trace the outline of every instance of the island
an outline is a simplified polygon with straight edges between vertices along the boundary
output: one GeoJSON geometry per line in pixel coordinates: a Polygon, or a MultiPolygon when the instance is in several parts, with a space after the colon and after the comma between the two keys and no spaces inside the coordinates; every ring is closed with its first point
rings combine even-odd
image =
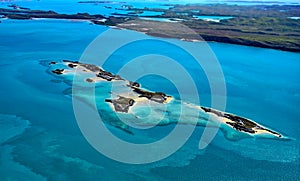
{"type": "MultiPolygon", "coordinates": [[[[237,115],[198,105],[181,100],[177,100],[173,96],[165,94],[164,92],[155,92],[150,90],[144,89],[140,83],[124,79],[120,75],[116,75],[96,65],[67,60],[61,61],[52,61],[44,65],[48,67],[48,72],[52,75],[60,79],[66,79],[66,76],[78,74],[80,77],[84,77],[83,83],[94,85],[99,87],[98,89],[103,90],[100,95],[106,97],[98,104],[109,104],[111,109],[117,114],[124,116],[128,115],[131,122],[131,124],[139,126],[152,126],[157,125],[162,126],[172,124],[192,124],[198,126],[204,126],[219,127],[227,139],[232,140],[237,140],[248,137],[277,139],[288,140],[289,138],[280,133],[259,124],[249,119],[237,115]],[[151,119],[147,119],[140,117],[140,113],[144,111],[145,105],[150,105],[152,109],[151,119]],[[154,121],[157,114],[164,115],[164,118],[158,122],[154,121]],[[107,91],[106,87],[112,86],[115,82],[115,88],[110,91],[107,91]],[[179,114],[183,115],[184,119],[178,119],[179,114]],[[186,111],[180,112],[175,110],[181,110],[182,106],[186,111]],[[196,122],[192,121],[197,117],[196,122]],[[162,108],[167,105],[166,109],[162,108]]],[[[110,124],[127,132],[133,134],[129,126],[119,120],[109,119],[105,123],[110,124]]],[[[84,99],[84,93],[81,93],[82,99],[84,99]]],[[[71,90],[68,94],[73,94],[71,90]]]]}

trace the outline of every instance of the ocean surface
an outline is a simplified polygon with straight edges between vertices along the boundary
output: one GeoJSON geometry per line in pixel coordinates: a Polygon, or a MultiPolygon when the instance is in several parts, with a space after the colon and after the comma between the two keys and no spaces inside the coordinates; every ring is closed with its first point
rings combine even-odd
{"type": "MultiPolygon", "coordinates": [[[[153,8],[168,9],[174,5],[179,4],[191,4],[195,3],[200,4],[219,4],[242,5],[295,5],[299,5],[299,2],[297,0],[275,1],[271,0],[257,1],[247,0],[243,1],[235,0],[213,0],[215,1],[207,0],[176,0],[164,1],[156,0],[158,1],[142,0],[129,0],[125,1],[121,0],[105,1],[108,3],[77,3],[80,1],[72,0],[63,0],[65,1],[57,0],[30,0],[26,1],[22,0],[15,1],[6,1],[0,2],[0,8],[7,8],[7,5],[16,4],[22,7],[26,7],[31,9],[46,10],[51,10],[55,11],[59,13],[64,13],[73,14],[80,13],[101,14],[105,16],[109,16],[114,13],[126,14],[126,7],[123,5],[132,5],[133,7],[140,8],[149,7],[153,8]]],[[[158,12],[145,12],[141,15],[147,16],[158,15],[162,13],[158,12]]]]}
{"type": "MultiPolygon", "coordinates": [[[[203,150],[198,149],[199,140],[205,128],[196,128],[193,134],[182,148],[166,159],[145,165],[134,165],[121,163],[110,159],[99,153],[86,141],[79,129],[73,112],[72,101],[64,92],[69,86],[58,78],[49,74],[41,63],[42,61],[79,60],[86,47],[99,35],[110,28],[84,22],[57,20],[1,20],[0,27],[0,101],[0,180],[157,180],[298,180],[300,176],[300,129],[299,125],[300,87],[299,81],[300,69],[300,54],[281,51],[220,43],[208,43],[221,65],[226,83],[227,95],[227,102],[226,111],[252,119],[259,123],[293,138],[289,141],[284,141],[268,139],[246,139],[234,142],[224,138],[223,133],[219,132],[209,146],[203,150]]],[[[200,77],[202,70],[187,63],[186,67],[196,81],[201,105],[210,106],[211,93],[205,77],[200,77]]],[[[176,96],[176,92],[173,86],[160,77],[153,77],[149,76],[140,80],[144,86],[152,90],[162,88],[164,92],[176,96]]],[[[157,127],[146,132],[141,131],[142,138],[160,138],[167,134],[174,127],[173,126],[157,127]]],[[[120,53],[110,58],[115,62],[126,63],[127,57],[134,53],[135,47],[129,46],[120,53]]],[[[185,63],[188,57],[181,57],[175,49],[167,49],[166,54],[180,57],[179,63],[185,63]]],[[[197,49],[202,42],[186,42],[178,40],[171,41],[197,49]]],[[[119,136],[132,139],[131,135],[112,127],[113,132],[119,136]]],[[[142,46],[148,47],[159,46],[165,50],[163,45],[150,41],[142,46]]],[[[114,72],[116,68],[116,64],[105,64],[105,69],[114,72]]],[[[120,30],[114,29],[112,33],[121,34],[128,30],[120,30]]],[[[146,35],[136,32],[137,36],[149,37],[146,35]]]]}

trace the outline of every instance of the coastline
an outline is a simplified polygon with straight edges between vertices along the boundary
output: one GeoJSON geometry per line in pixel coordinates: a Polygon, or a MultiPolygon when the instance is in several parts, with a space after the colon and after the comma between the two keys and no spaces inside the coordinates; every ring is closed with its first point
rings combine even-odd
{"type": "MultiPolygon", "coordinates": [[[[129,26],[116,25],[118,26],[115,26],[124,29],[131,30],[146,34],[150,36],[158,37],[163,38],[173,38],[178,39],[183,41],[196,42],[202,41],[213,42],[225,43],[239,45],[254,47],[260,48],[264,48],[278,50],[292,52],[300,52],[300,47],[298,48],[292,48],[274,44],[267,44],[263,42],[252,40],[253,41],[244,39],[234,38],[226,36],[222,36],[208,35],[204,34],[196,36],[189,37],[185,36],[183,37],[179,35],[166,34],[162,33],[157,33],[149,31],[145,31],[145,29],[149,30],[149,28],[137,28],[129,26]]],[[[159,24],[154,27],[161,27],[159,24]]],[[[162,23],[160,22],[154,22],[157,23],[162,23]]]]}
{"type": "MultiPolygon", "coordinates": [[[[142,87],[140,83],[124,79],[120,75],[116,75],[94,64],[81,63],[77,61],[63,60],[60,62],[52,61],[48,63],[49,68],[51,75],[64,77],[66,73],[74,74],[75,72],[81,74],[80,77],[87,77],[82,75],[88,75],[88,78],[81,81],[94,84],[98,82],[107,82],[106,86],[114,82],[119,82],[113,91],[107,92],[107,96],[103,101],[103,103],[107,103],[111,109],[116,113],[124,115],[132,116],[136,119],[133,123],[140,126],[146,126],[158,123],[154,122],[149,122],[139,118],[140,111],[134,112],[130,109],[138,109],[150,105],[154,107],[152,110],[154,114],[161,115],[167,113],[164,121],[157,124],[160,126],[170,125],[175,123],[180,124],[188,124],[200,126],[207,126],[208,123],[213,127],[220,124],[220,128],[223,132],[225,137],[230,140],[238,140],[244,137],[256,137],[276,139],[285,140],[289,140],[290,138],[261,125],[247,118],[238,116],[230,113],[220,111],[208,107],[204,107],[200,105],[191,104],[187,102],[183,102],[186,107],[184,107],[192,112],[187,112],[182,115],[189,119],[183,120],[176,120],[174,123],[173,116],[177,114],[175,110],[168,110],[160,109],[160,107],[166,105],[176,107],[178,103],[174,97],[163,92],[159,92],[148,90],[142,87]],[[228,129],[230,133],[238,133],[239,136],[231,137],[229,133],[227,135],[228,129]],[[192,119],[197,117],[198,113],[204,115],[203,119],[192,119]],[[64,65],[64,69],[57,69],[57,65],[64,65]],[[204,117],[209,115],[209,118],[204,117]],[[88,79],[94,81],[87,81],[88,79]]],[[[122,129],[127,126],[118,123],[117,127],[122,129]]],[[[117,122],[112,122],[108,121],[109,124],[114,124],[117,122]]],[[[127,129],[124,131],[131,133],[131,131],[127,129]]],[[[71,94],[77,94],[76,91],[71,94]]]]}
{"type": "MultiPolygon", "coordinates": [[[[293,52],[300,52],[300,41],[298,32],[290,33],[298,29],[299,20],[289,19],[285,20],[284,17],[289,15],[275,14],[277,17],[266,18],[264,14],[257,17],[255,17],[255,21],[253,26],[255,30],[250,30],[251,26],[249,24],[245,27],[240,25],[241,22],[249,23],[253,23],[251,19],[253,15],[252,11],[248,12],[249,17],[236,17],[235,14],[228,14],[230,9],[234,7],[223,5],[219,5],[215,7],[217,12],[216,15],[220,16],[230,15],[234,17],[234,18],[217,22],[208,22],[204,20],[195,19],[193,14],[182,15],[178,15],[177,11],[181,13],[184,12],[190,12],[192,8],[198,8],[202,10],[204,14],[211,15],[206,6],[194,6],[190,7],[183,5],[174,6],[175,9],[163,10],[165,14],[153,16],[141,16],[128,14],[124,16],[113,16],[106,17],[100,14],[91,15],[88,13],[66,14],[61,14],[54,11],[34,10],[27,9],[15,10],[17,9],[0,8],[0,14],[3,18],[24,20],[39,19],[59,19],[75,21],[86,21],[97,25],[101,25],[137,31],[152,36],[164,38],[173,38],[185,41],[202,41],[226,43],[279,50],[293,52]],[[175,22],[166,22],[143,19],[144,18],[166,18],[170,19],[179,18],[183,21],[175,22]],[[277,22],[277,24],[267,30],[260,29],[264,27],[262,23],[268,23],[273,21],[277,22]],[[176,29],[176,27],[185,26],[193,33],[181,31],[176,29]],[[280,28],[289,29],[288,32],[281,32],[280,28]],[[284,23],[289,24],[294,24],[290,30],[290,25],[285,25],[284,23]],[[220,10],[223,6],[226,10],[220,10]],[[282,24],[280,21],[287,21],[282,24]],[[171,10],[176,10],[172,14],[171,10]],[[133,24],[129,22],[134,22],[134,26],[133,24]]],[[[125,11],[157,11],[158,9],[145,8],[141,9],[132,8],[125,11]]],[[[274,14],[274,9],[270,12],[274,14]]],[[[258,13],[262,13],[259,9],[258,13]]],[[[276,9],[276,7],[270,6],[276,9]]],[[[243,7],[238,7],[243,9],[243,7]]]]}

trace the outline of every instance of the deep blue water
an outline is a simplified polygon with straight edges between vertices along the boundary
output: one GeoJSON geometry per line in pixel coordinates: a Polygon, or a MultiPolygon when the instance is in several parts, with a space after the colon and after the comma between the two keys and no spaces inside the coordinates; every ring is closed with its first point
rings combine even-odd
{"type": "MultiPolygon", "coordinates": [[[[0,25],[0,79],[1,83],[0,94],[0,134],[1,138],[0,155],[0,180],[7,180],[11,179],[24,180],[83,180],[186,180],[297,180],[300,176],[299,144],[300,134],[299,122],[300,90],[299,80],[300,66],[300,54],[274,50],[218,43],[208,43],[221,64],[227,87],[227,104],[226,111],[247,117],[295,139],[291,141],[285,141],[256,139],[247,139],[235,142],[226,140],[220,131],[212,142],[205,150],[198,150],[198,142],[204,128],[197,128],[185,146],[169,158],[161,161],[145,165],[129,165],[110,160],[93,149],[83,137],[77,125],[73,112],[71,99],[62,93],[69,85],[62,83],[58,83],[56,78],[46,72],[46,68],[40,64],[40,60],[60,60],[64,59],[79,60],[82,54],[91,41],[108,28],[103,26],[91,25],[86,22],[75,22],[58,20],[18,21],[4,20],[0,25]],[[10,133],[6,130],[15,130],[10,133]]],[[[208,85],[199,68],[195,67],[187,61],[188,57],[184,56],[176,49],[167,49],[166,45],[153,41],[148,41],[144,44],[145,50],[139,54],[158,49],[166,55],[176,57],[180,63],[185,63],[187,69],[196,80],[202,105],[209,106],[211,97],[208,85]]],[[[135,46],[127,46],[110,58],[113,63],[104,65],[107,70],[116,71],[116,65],[126,63],[135,52],[135,46]]],[[[140,80],[149,89],[158,90],[166,83],[165,79],[150,76],[140,80]]],[[[156,138],[169,132],[172,126],[156,128],[144,133],[144,137],[156,138]]],[[[177,43],[188,45],[193,48],[197,49],[201,43],[195,43],[172,40],[177,43]]],[[[163,91],[175,95],[174,87],[170,86],[163,86],[163,91]]],[[[118,129],[112,128],[121,137],[129,136],[118,129]]],[[[122,34],[122,30],[114,30],[116,34],[122,34]]],[[[100,57],[104,50],[99,52],[100,57]]]]}

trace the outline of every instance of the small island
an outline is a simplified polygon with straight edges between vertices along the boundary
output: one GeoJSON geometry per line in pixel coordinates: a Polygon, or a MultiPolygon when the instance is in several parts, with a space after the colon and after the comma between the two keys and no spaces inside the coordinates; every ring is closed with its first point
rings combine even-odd
{"type": "MultiPolygon", "coordinates": [[[[265,127],[249,119],[229,113],[223,112],[218,110],[189,103],[182,100],[177,100],[173,97],[162,92],[155,92],[144,89],[140,83],[127,80],[118,75],[111,73],[96,65],[83,63],[76,61],[64,60],[60,62],[51,62],[47,64],[52,75],[58,76],[59,78],[64,79],[64,75],[77,74],[89,76],[83,82],[105,86],[111,86],[114,82],[118,84],[112,92],[107,92],[107,97],[103,102],[110,104],[113,111],[118,114],[132,115],[131,119],[134,121],[131,123],[140,126],[158,125],[160,126],[172,124],[194,124],[198,126],[206,126],[219,127],[226,137],[230,140],[238,140],[247,137],[269,138],[276,139],[289,139],[289,138],[280,133],[265,127]],[[166,115],[168,116],[158,123],[149,121],[139,117],[139,113],[145,105],[150,105],[155,109],[152,109],[166,115]],[[171,110],[161,109],[161,105],[167,105],[173,107],[183,106],[188,110],[193,110],[186,112],[182,112],[185,118],[184,120],[173,120],[172,114],[179,114],[171,110]],[[191,118],[197,116],[196,112],[201,115],[195,123],[188,118],[191,118]],[[56,65],[65,66],[65,68],[57,69],[56,65]]],[[[115,126],[129,133],[133,134],[130,130],[130,128],[121,121],[116,125],[116,120],[111,120],[106,122],[115,126]]]]}

